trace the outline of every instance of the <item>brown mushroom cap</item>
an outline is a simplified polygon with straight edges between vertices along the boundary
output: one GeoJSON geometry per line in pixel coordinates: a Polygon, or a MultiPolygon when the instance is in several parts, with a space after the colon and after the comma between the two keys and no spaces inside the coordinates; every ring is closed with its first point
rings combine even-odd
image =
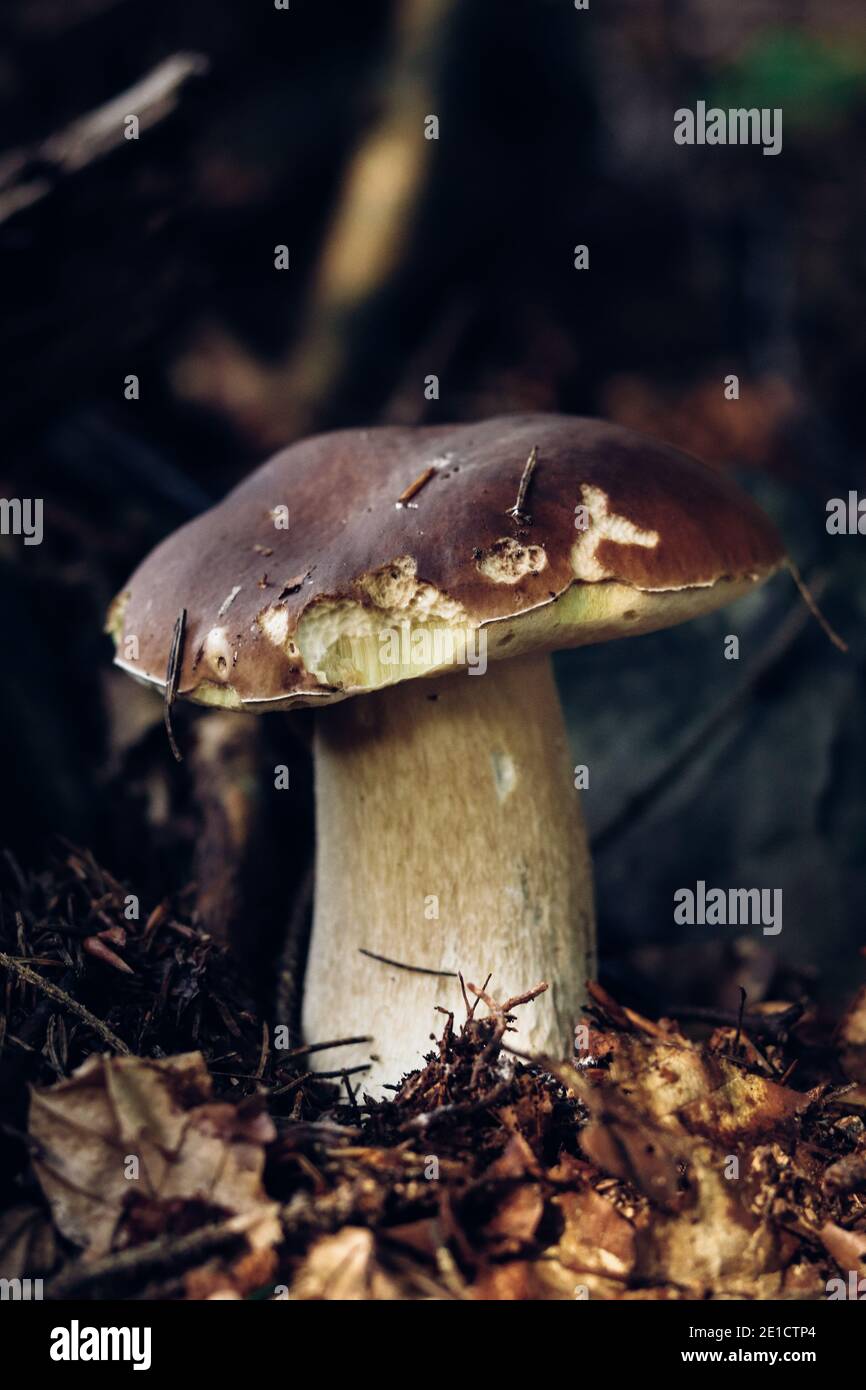
{"type": "Polygon", "coordinates": [[[117,664],[142,679],[164,687],[174,624],[182,607],[187,615],[178,694],[201,702],[239,708],[326,702],[461,663],[461,640],[485,630],[488,659],[586,644],[664,627],[720,606],[764,580],[783,560],[782,544],[770,520],[732,481],[669,446],[597,420],[542,414],[501,417],[470,425],[340,431],[303,440],[268,460],[216,506],[169,536],[144,560],[113,604],[107,624],[117,646],[117,664]],[[411,665],[380,662],[383,633],[419,635],[411,665]],[[521,516],[510,515],[531,449],[538,451],[521,516]]]}

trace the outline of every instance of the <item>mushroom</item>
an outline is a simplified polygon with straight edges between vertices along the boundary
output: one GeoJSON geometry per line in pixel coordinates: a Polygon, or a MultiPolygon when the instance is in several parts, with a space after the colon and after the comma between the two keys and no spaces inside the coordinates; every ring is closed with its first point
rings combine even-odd
{"type": "Polygon", "coordinates": [[[460,1005],[459,973],[508,995],[544,979],[550,987],[518,1021],[517,1046],[539,1053],[570,1054],[586,979],[594,973],[594,919],[590,859],[549,654],[555,650],[645,633],[706,613],[749,591],[769,576],[784,558],[780,539],[764,514],[730,480],[670,447],[603,422],[552,415],[521,415],[454,427],[351,430],[310,438],[279,453],[236,487],[223,502],[167,538],[138,568],[108,615],[121,668],[164,689],[178,610],[187,610],[183,653],[173,675],[179,698],[256,713],[314,704],[317,847],[314,919],[304,991],[303,1026],[309,1041],[370,1033],[375,1041],[345,1064],[374,1058],[365,1086],[373,1094],[420,1063],[439,1008],[453,1011],[460,1005]]]}

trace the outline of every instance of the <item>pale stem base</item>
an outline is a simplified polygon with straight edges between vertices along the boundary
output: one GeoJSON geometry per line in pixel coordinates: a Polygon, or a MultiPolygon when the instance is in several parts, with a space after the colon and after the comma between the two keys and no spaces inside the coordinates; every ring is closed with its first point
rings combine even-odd
{"type": "Polygon", "coordinates": [[[501,1000],[546,979],[550,991],[518,1011],[517,1032],[508,1038],[521,1050],[571,1056],[574,1024],[594,969],[594,917],[590,859],[569,748],[549,658],[535,656],[493,664],[483,676],[460,675],[410,681],[374,695],[357,697],[319,713],[316,737],[317,854],[314,921],[305,986],[302,1026],[307,1042],[371,1033],[373,1043],[317,1054],[312,1061],[323,1071],[375,1059],[361,1082],[373,1095],[419,1065],[445,1021],[435,1006],[454,1012],[457,1026],[466,1014],[457,978],[411,972],[367,957],[361,949],[416,967],[457,973],[481,986],[491,974],[490,990],[501,1000]]]}

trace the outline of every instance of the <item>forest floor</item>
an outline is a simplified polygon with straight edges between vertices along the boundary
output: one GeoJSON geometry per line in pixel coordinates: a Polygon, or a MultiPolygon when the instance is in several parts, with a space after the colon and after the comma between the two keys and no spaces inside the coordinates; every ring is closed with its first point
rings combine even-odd
{"type": "Polygon", "coordinates": [[[531,1008],[542,981],[517,1000],[496,1000],[494,984],[464,987],[465,1016],[441,1018],[441,1036],[422,1069],[403,1078],[385,1102],[365,1098],[363,1077],[339,1070],[340,1020],[335,1016],[329,1073],[310,1071],[311,1046],[293,1045],[259,1016],[232,952],[191,923],[181,903],[165,902],[139,922],[131,893],[83,851],[65,845],[42,875],[27,877],[7,858],[0,925],[1,1275],[44,1278],[47,1297],[374,1299],[593,1299],[826,1298],[866,1272],[866,988],[839,1021],[824,1020],[807,998],[744,1004],[738,1017],[694,1008],[692,1022],[642,1017],[594,984],[573,1059],[526,1059],[510,1049],[509,1025],[518,1010],[531,1008]]]}

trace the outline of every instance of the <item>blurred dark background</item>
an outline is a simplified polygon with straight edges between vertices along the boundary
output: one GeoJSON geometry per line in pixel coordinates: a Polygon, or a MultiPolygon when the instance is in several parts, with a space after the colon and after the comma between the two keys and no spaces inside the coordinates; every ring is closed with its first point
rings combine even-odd
{"type": "Polygon", "coordinates": [[[152,544],[220,495],[271,450],[309,432],[350,424],[447,422],[528,409],[598,414],[662,437],[735,474],[773,515],[849,654],[833,649],[784,575],[738,607],[678,630],[570,654],[557,663],[576,756],[592,770],[584,802],[594,838],[604,979],[638,1005],[715,1001],[822,982],[830,997],[856,979],[866,905],[866,728],[862,717],[864,537],[826,534],[826,501],[866,487],[861,453],[866,350],[863,146],[866,126],[866,18],[857,0],[609,0],[578,12],[568,0],[291,0],[290,9],[228,0],[7,0],[0,13],[0,235],[3,295],[0,496],[44,498],[44,543],[1,536],[0,843],[11,851],[2,873],[41,871],[60,834],[85,847],[140,894],[145,912],[175,892],[217,933],[233,935],[269,973],[290,920],[302,913],[313,836],[306,719],[248,720],[188,709],[175,713],[185,763],[170,760],[157,698],[115,673],[101,623],[110,598],[152,544]],[[673,925],[672,893],[703,878],[709,886],[782,887],[785,926],[779,938],[673,925]],[[672,112],[696,103],[783,108],[784,149],[676,146],[672,112]],[[292,795],[272,791],[276,762],[292,767],[292,795]],[[740,661],[723,659],[725,634],[740,636],[740,661]],[[125,114],[139,114],[139,140],[124,139],[125,114]],[[740,400],[725,400],[724,377],[739,375],[740,400]],[[589,270],[574,269],[575,245],[589,247],[589,270]],[[428,115],[439,117],[439,140],[423,138],[428,115]],[[439,377],[438,400],[424,396],[429,374],[439,377]],[[279,245],[289,248],[289,269],[274,267],[279,245]]]}

